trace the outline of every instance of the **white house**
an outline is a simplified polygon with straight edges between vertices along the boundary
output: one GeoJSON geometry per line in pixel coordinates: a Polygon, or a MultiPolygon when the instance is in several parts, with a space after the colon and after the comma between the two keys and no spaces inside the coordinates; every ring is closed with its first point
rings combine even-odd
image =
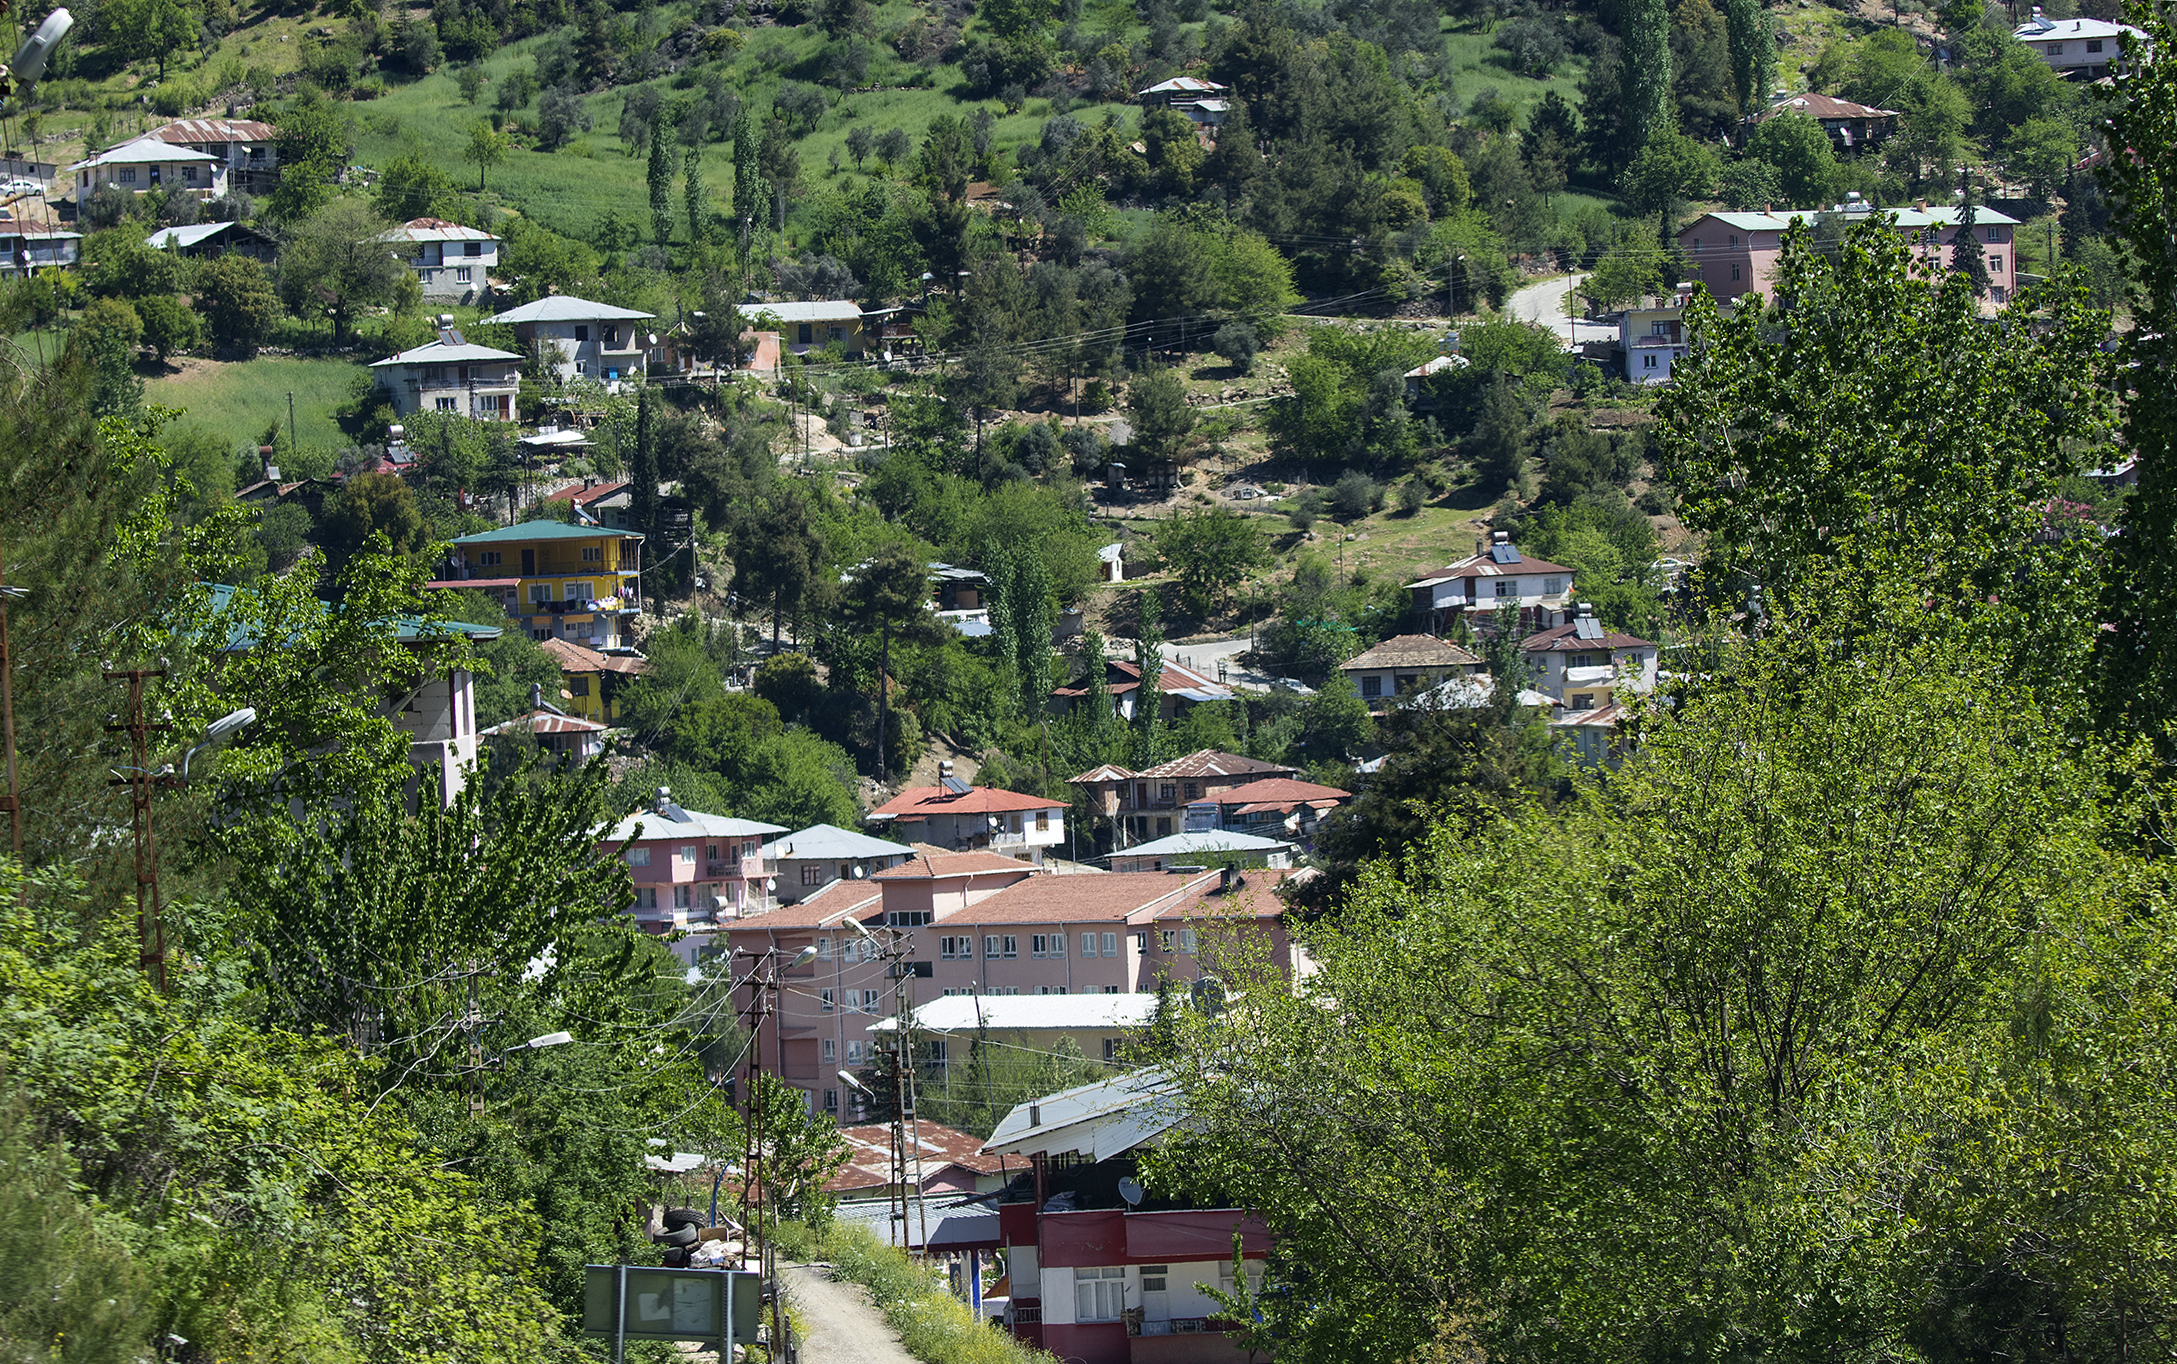
{"type": "Polygon", "coordinates": [[[778,901],[783,904],[797,903],[837,880],[863,880],[916,855],[913,848],[824,823],[788,833],[762,847],[761,854],[776,881],[778,901]]]}
{"type": "Polygon", "coordinates": [[[377,385],[388,391],[398,415],[424,410],[457,414],[482,420],[515,421],[515,404],[522,356],[469,342],[450,326],[442,329],[438,340],[373,363],[377,385]]]}
{"type": "Polygon", "coordinates": [[[1520,627],[1543,628],[1569,620],[1574,571],[1570,567],[1524,557],[1504,532],[1495,532],[1488,546],[1477,545],[1476,553],[1406,587],[1413,595],[1413,613],[1423,633],[1441,636],[1449,622],[1465,614],[1482,624],[1494,623],[1497,611],[1516,610],[1520,627]]]}
{"type": "Polygon", "coordinates": [[[146,237],[145,244],[156,250],[168,250],[187,257],[209,258],[231,253],[241,254],[269,265],[276,261],[278,242],[269,233],[232,221],[166,227],[146,237]]]}
{"type": "Polygon", "coordinates": [[[2146,35],[2135,27],[2092,18],[2051,19],[2036,5],[2028,21],[2014,29],[2014,38],[2055,71],[2065,75],[2076,74],[2091,81],[2109,75],[2112,64],[2121,59],[2121,35],[2130,34],[2138,44],[2145,44],[2146,35]]]}
{"type": "Polygon", "coordinates": [[[954,851],[990,850],[1040,865],[1046,851],[1064,845],[1066,802],[995,788],[972,787],[946,774],[939,786],[904,788],[896,797],[870,812],[871,822],[888,822],[905,839],[930,843],[954,851]]]}
{"type": "Polygon", "coordinates": [[[1235,831],[1211,829],[1184,832],[1142,843],[1110,854],[1112,871],[1120,873],[1165,871],[1170,868],[1211,864],[1278,869],[1289,868],[1292,844],[1286,840],[1235,831]]]}
{"type": "Polygon", "coordinates": [[[487,287],[489,274],[497,266],[499,240],[487,232],[427,217],[410,220],[380,237],[395,247],[395,254],[416,273],[426,298],[444,298],[470,302],[487,287]]]}
{"type": "Polygon", "coordinates": [[[817,301],[768,303],[742,308],[743,315],[760,328],[774,321],[785,346],[797,355],[835,343],[841,344],[848,356],[860,355],[866,350],[861,307],[851,300],[821,300],[817,301]]]}
{"type": "Polygon", "coordinates": [[[1606,630],[1587,603],[1580,603],[1572,622],[1535,633],[1522,641],[1521,648],[1532,674],[1532,687],[1575,712],[1613,704],[1627,694],[1652,690],[1658,675],[1658,646],[1632,635],[1606,630]]]}
{"type": "Polygon", "coordinates": [[[278,184],[277,130],[271,125],[254,119],[179,119],[147,132],[144,137],[211,155],[225,166],[227,185],[253,194],[268,192],[278,184]]]}
{"type": "Polygon", "coordinates": [[[75,179],[78,204],[84,202],[102,185],[111,184],[136,194],[153,189],[184,190],[204,199],[222,197],[227,189],[227,167],[221,157],[147,136],[117,146],[67,167],[75,179]]]}
{"type": "Polygon", "coordinates": [[[514,325],[518,339],[536,349],[563,382],[579,377],[596,378],[611,387],[642,373],[647,334],[638,324],[655,318],[653,314],[562,295],[554,295],[494,315],[489,321],[514,325]]]}
{"type": "Polygon", "coordinates": [[[1339,665],[1339,670],[1371,711],[1383,711],[1393,699],[1430,687],[1448,678],[1471,675],[1484,670],[1483,660],[1465,648],[1425,635],[1402,635],[1384,641],[1339,665]]]}

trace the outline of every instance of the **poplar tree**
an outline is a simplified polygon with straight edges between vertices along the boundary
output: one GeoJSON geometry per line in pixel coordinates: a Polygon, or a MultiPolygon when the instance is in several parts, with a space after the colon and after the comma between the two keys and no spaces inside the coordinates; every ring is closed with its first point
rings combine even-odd
{"type": "Polygon", "coordinates": [[[647,169],[647,179],[654,234],[657,244],[662,247],[668,244],[672,228],[671,191],[674,168],[675,147],[669,135],[672,114],[661,110],[652,132],[647,169]]]}
{"type": "Polygon", "coordinates": [[[701,147],[690,147],[685,155],[683,179],[684,185],[684,206],[689,225],[691,248],[700,248],[705,240],[706,194],[701,165],[701,147]]]}
{"type": "Polygon", "coordinates": [[[1725,13],[1734,81],[1741,114],[1751,115],[1764,107],[1775,72],[1774,31],[1761,0],[1725,0],[1725,13]]]}
{"type": "Polygon", "coordinates": [[[752,229],[759,224],[766,192],[761,172],[757,120],[751,113],[745,111],[735,124],[733,148],[734,181],[733,194],[733,213],[752,229]]]}
{"type": "Polygon", "coordinates": [[[1665,0],[1631,0],[1625,9],[1625,30],[1622,57],[1622,84],[1630,144],[1636,148],[1644,146],[1657,132],[1670,127],[1673,104],[1669,14],[1665,0]]]}
{"type": "MultiPolygon", "coordinates": [[[[651,394],[647,386],[638,393],[636,444],[629,475],[632,485],[630,510],[635,526],[646,535],[653,535],[658,517],[658,489],[659,475],[651,394]]],[[[662,546],[653,548],[654,555],[662,552],[662,546]]]]}

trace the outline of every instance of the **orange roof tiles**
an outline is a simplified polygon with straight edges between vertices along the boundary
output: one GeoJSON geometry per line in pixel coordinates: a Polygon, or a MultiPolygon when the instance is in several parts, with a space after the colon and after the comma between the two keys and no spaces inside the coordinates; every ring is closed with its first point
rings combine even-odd
{"type": "Polygon", "coordinates": [[[957,853],[927,852],[875,873],[871,880],[911,880],[940,879],[1009,873],[1037,874],[1041,870],[1033,864],[992,852],[971,851],[957,853]]]}
{"type": "Polygon", "coordinates": [[[945,925],[1116,922],[1156,910],[1167,903],[1194,898],[1217,887],[1219,876],[1214,871],[1188,876],[1159,872],[1050,876],[1008,887],[961,911],[943,917],[945,925]]]}
{"type": "Polygon", "coordinates": [[[950,793],[940,786],[905,788],[891,800],[877,808],[871,813],[911,819],[932,814],[964,813],[976,814],[1065,808],[1066,802],[990,787],[972,787],[964,794],[950,793]]]}

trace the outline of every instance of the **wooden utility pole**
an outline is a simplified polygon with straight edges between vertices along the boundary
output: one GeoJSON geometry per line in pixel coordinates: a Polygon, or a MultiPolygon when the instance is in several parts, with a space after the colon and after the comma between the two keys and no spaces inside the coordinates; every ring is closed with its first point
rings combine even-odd
{"type": "Polygon", "coordinates": [[[156,989],[163,993],[166,987],[163,905],[159,884],[157,854],[150,812],[152,791],[160,782],[149,769],[149,733],[172,729],[171,723],[146,721],[143,708],[145,680],[166,675],[163,668],[152,669],[104,670],[103,679],[127,683],[126,721],[105,726],[108,733],[127,733],[130,737],[131,762],[127,776],[113,778],[108,784],[129,786],[135,847],[135,871],[141,968],[151,975],[156,989]]]}

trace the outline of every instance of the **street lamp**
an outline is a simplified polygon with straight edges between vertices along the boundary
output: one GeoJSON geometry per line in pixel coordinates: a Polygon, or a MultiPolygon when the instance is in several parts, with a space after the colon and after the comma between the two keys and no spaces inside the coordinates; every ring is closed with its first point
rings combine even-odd
{"type": "Polygon", "coordinates": [[[257,711],[249,706],[226,714],[208,727],[201,742],[185,752],[179,780],[185,783],[189,780],[190,763],[196,755],[216,745],[254,722],[258,717],[257,711]]]}

